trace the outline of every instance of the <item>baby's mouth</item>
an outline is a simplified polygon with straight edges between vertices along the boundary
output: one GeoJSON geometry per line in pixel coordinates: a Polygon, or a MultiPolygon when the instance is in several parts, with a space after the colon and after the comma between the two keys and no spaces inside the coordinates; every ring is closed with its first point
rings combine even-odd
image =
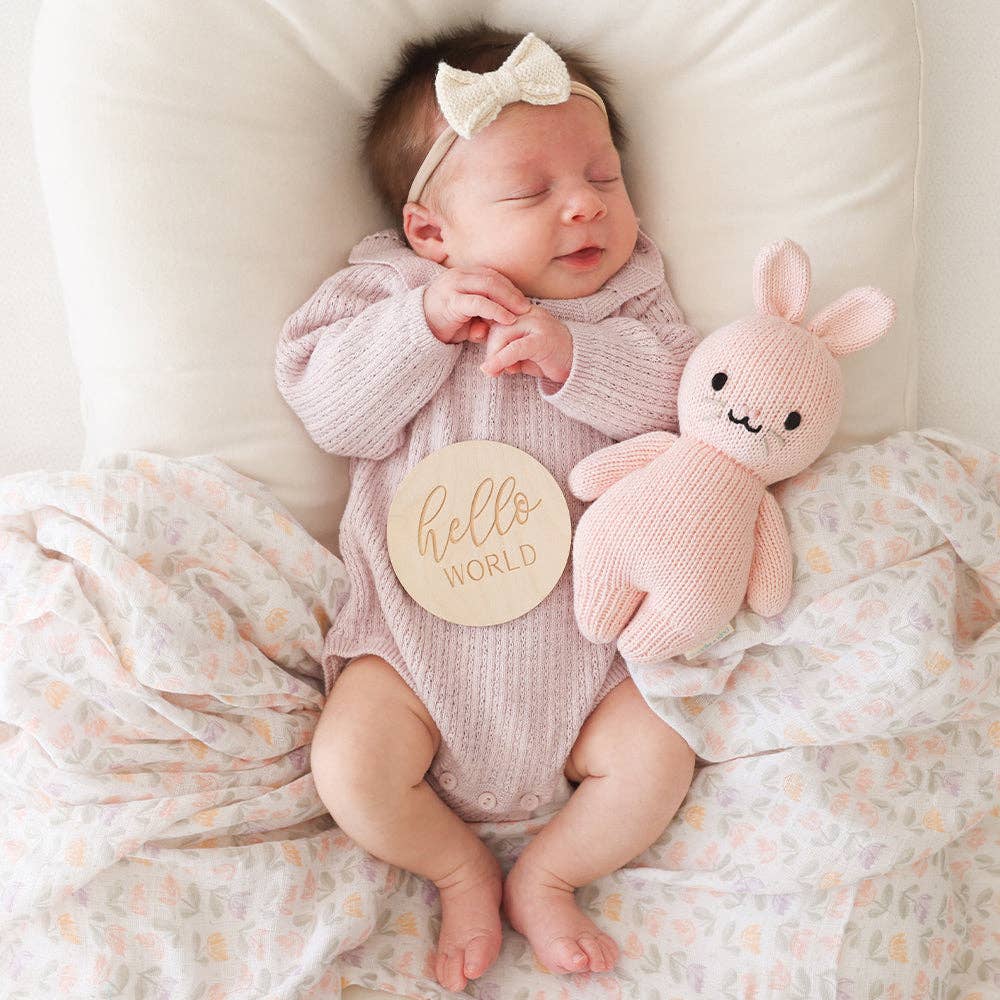
{"type": "Polygon", "coordinates": [[[555,259],[565,262],[574,266],[587,267],[595,265],[601,258],[604,252],[602,248],[594,246],[588,246],[569,254],[563,255],[555,259]]]}

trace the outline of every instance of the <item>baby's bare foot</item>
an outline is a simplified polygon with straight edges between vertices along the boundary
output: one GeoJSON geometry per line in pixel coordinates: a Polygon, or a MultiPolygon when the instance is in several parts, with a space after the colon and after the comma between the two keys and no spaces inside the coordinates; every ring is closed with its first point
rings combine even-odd
{"type": "Polygon", "coordinates": [[[464,990],[467,979],[477,978],[491,966],[498,956],[501,943],[501,928],[499,910],[502,892],[502,872],[496,860],[484,845],[484,854],[462,865],[445,878],[437,882],[442,906],[442,921],[437,947],[435,975],[441,986],[452,991],[464,990]]]}
{"type": "Polygon", "coordinates": [[[513,866],[503,886],[503,905],[505,914],[513,927],[527,938],[540,962],[553,972],[607,971],[613,968],[618,956],[618,948],[615,942],[580,911],[576,904],[573,887],[547,871],[524,863],[522,858],[513,866]]]}

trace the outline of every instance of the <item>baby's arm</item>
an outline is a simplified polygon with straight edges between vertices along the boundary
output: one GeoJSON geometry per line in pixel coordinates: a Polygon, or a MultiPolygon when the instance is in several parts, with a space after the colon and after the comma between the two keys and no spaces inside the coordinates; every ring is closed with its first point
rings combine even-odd
{"type": "Polygon", "coordinates": [[[677,431],[676,398],[681,372],[698,339],[695,330],[686,325],[665,281],[658,288],[625,302],[617,314],[599,323],[566,322],[573,339],[573,360],[568,378],[560,385],[545,378],[537,379],[540,395],[571,417],[589,425],[618,441],[657,428],[677,431]]]}
{"type": "Polygon", "coordinates": [[[423,286],[390,294],[382,268],[358,264],[334,274],[285,323],[277,346],[276,377],[279,390],[319,446],[333,454],[378,459],[391,454],[404,440],[404,428],[450,375],[463,344],[441,342],[428,328],[423,309],[423,286]]]}

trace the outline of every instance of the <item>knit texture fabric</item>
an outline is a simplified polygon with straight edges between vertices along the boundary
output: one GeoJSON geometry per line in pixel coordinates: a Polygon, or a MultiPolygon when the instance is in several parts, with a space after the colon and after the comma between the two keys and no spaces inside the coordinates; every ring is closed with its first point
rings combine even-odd
{"type": "Polygon", "coordinates": [[[581,632],[597,644],[618,638],[618,649],[629,663],[657,663],[697,648],[735,615],[746,599],[752,610],[766,617],[782,612],[792,593],[792,555],[781,511],[766,487],[804,469],[819,456],[835,432],[844,393],[837,356],[865,347],[886,332],[895,318],[895,303],[876,288],[855,288],[824,309],[805,328],[800,325],[810,292],[810,262],[802,248],[788,239],[764,247],[756,259],[753,287],[758,314],[730,324],[702,339],[683,372],[678,398],[680,436],[653,432],[608,447],[582,460],[569,474],[569,487],[578,498],[595,501],[579,522],[573,541],[575,612],[581,632]]]}
{"type": "Polygon", "coordinates": [[[654,662],[690,649],[734,615],[744,601],[754,548],[754,529],[765,488],[762,479],[712,446],[688,436],[662,443],[657,456],[638,458],[644,436],[624,443],[636,449],[617,456],[614,464],[596,459],[571,472],[569,483],[574,492],[586,476],[608,481],[615,467],[633,458],[644,463],[634,474],[617,480],[587,512],[578,525],[572,548],[576,573],[575,608],[582,632],[595,643],[619,640],[620,653],[633,662],[654,662]]]}
{"type": "Polygon", "coordinates": [[[418,257],[393,229],[368,236],[352,250],[347,268],[331,276],[284,325],[277,351],[276,374],[280,391],[322,449],[350,457],[351,488],[340,529],[340,546],[351,588],[326,638],[324,661],[327,691],[348,658],[372,652],[388,661],[422,700],[440,730],[442,743],[426,779],[451,808],[467,820],[522,818],[571,790],[561,771],[584,721],[601,698],[628,674],[613,644],[594,645],[581,635],[574,621],[571,562],[547,598],[516,620],[485,628],[460,626],[429,615],[400,586],[387,555],[386,533],[389,505],[402,479],[425,456],[460,439],[491,439],[523,449],[543,464],[564,490],[574,526],[584,507],[566,488],[567,471],[583,457],[611,443],[659,428],[677,429],[676,398],[681,371],[698,338],[681,316],[666,283],[660,251],[641,230],[630,261],[596,293],[579,299],[532,299],[566,323],[573,337],[573,363],[565,384],[521,374],[490,377],[480,371],[486,345],[468,342],[445,344],[436,339],[426,324],[422,306],[423,288],[444,269],[441,264],[418,257]]]}

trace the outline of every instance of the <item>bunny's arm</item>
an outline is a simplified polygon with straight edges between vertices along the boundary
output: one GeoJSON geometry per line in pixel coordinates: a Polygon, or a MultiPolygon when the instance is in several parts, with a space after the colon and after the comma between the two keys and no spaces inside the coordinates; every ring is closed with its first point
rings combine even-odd
{"type": "Polygon", "coordinates": [[[665,430],[648,432],[608,446],[590,454],[576,464],[568,474],[568,485],[572,493],[581,500],[588,501],[595,499],[617,482],[630,473],[644,467],[669,448],[678,436],[665,430]]]}
{"type": "Polygon", "coordinates": [[[754,534],[755,542],[747,589],[747,603],[753,611],[764,617],[770,617],[783,611],[791,597],[792,581],[792,553],[787,531],[779,505],[770,492],[765,490],[759,509],[754,534]]]}

